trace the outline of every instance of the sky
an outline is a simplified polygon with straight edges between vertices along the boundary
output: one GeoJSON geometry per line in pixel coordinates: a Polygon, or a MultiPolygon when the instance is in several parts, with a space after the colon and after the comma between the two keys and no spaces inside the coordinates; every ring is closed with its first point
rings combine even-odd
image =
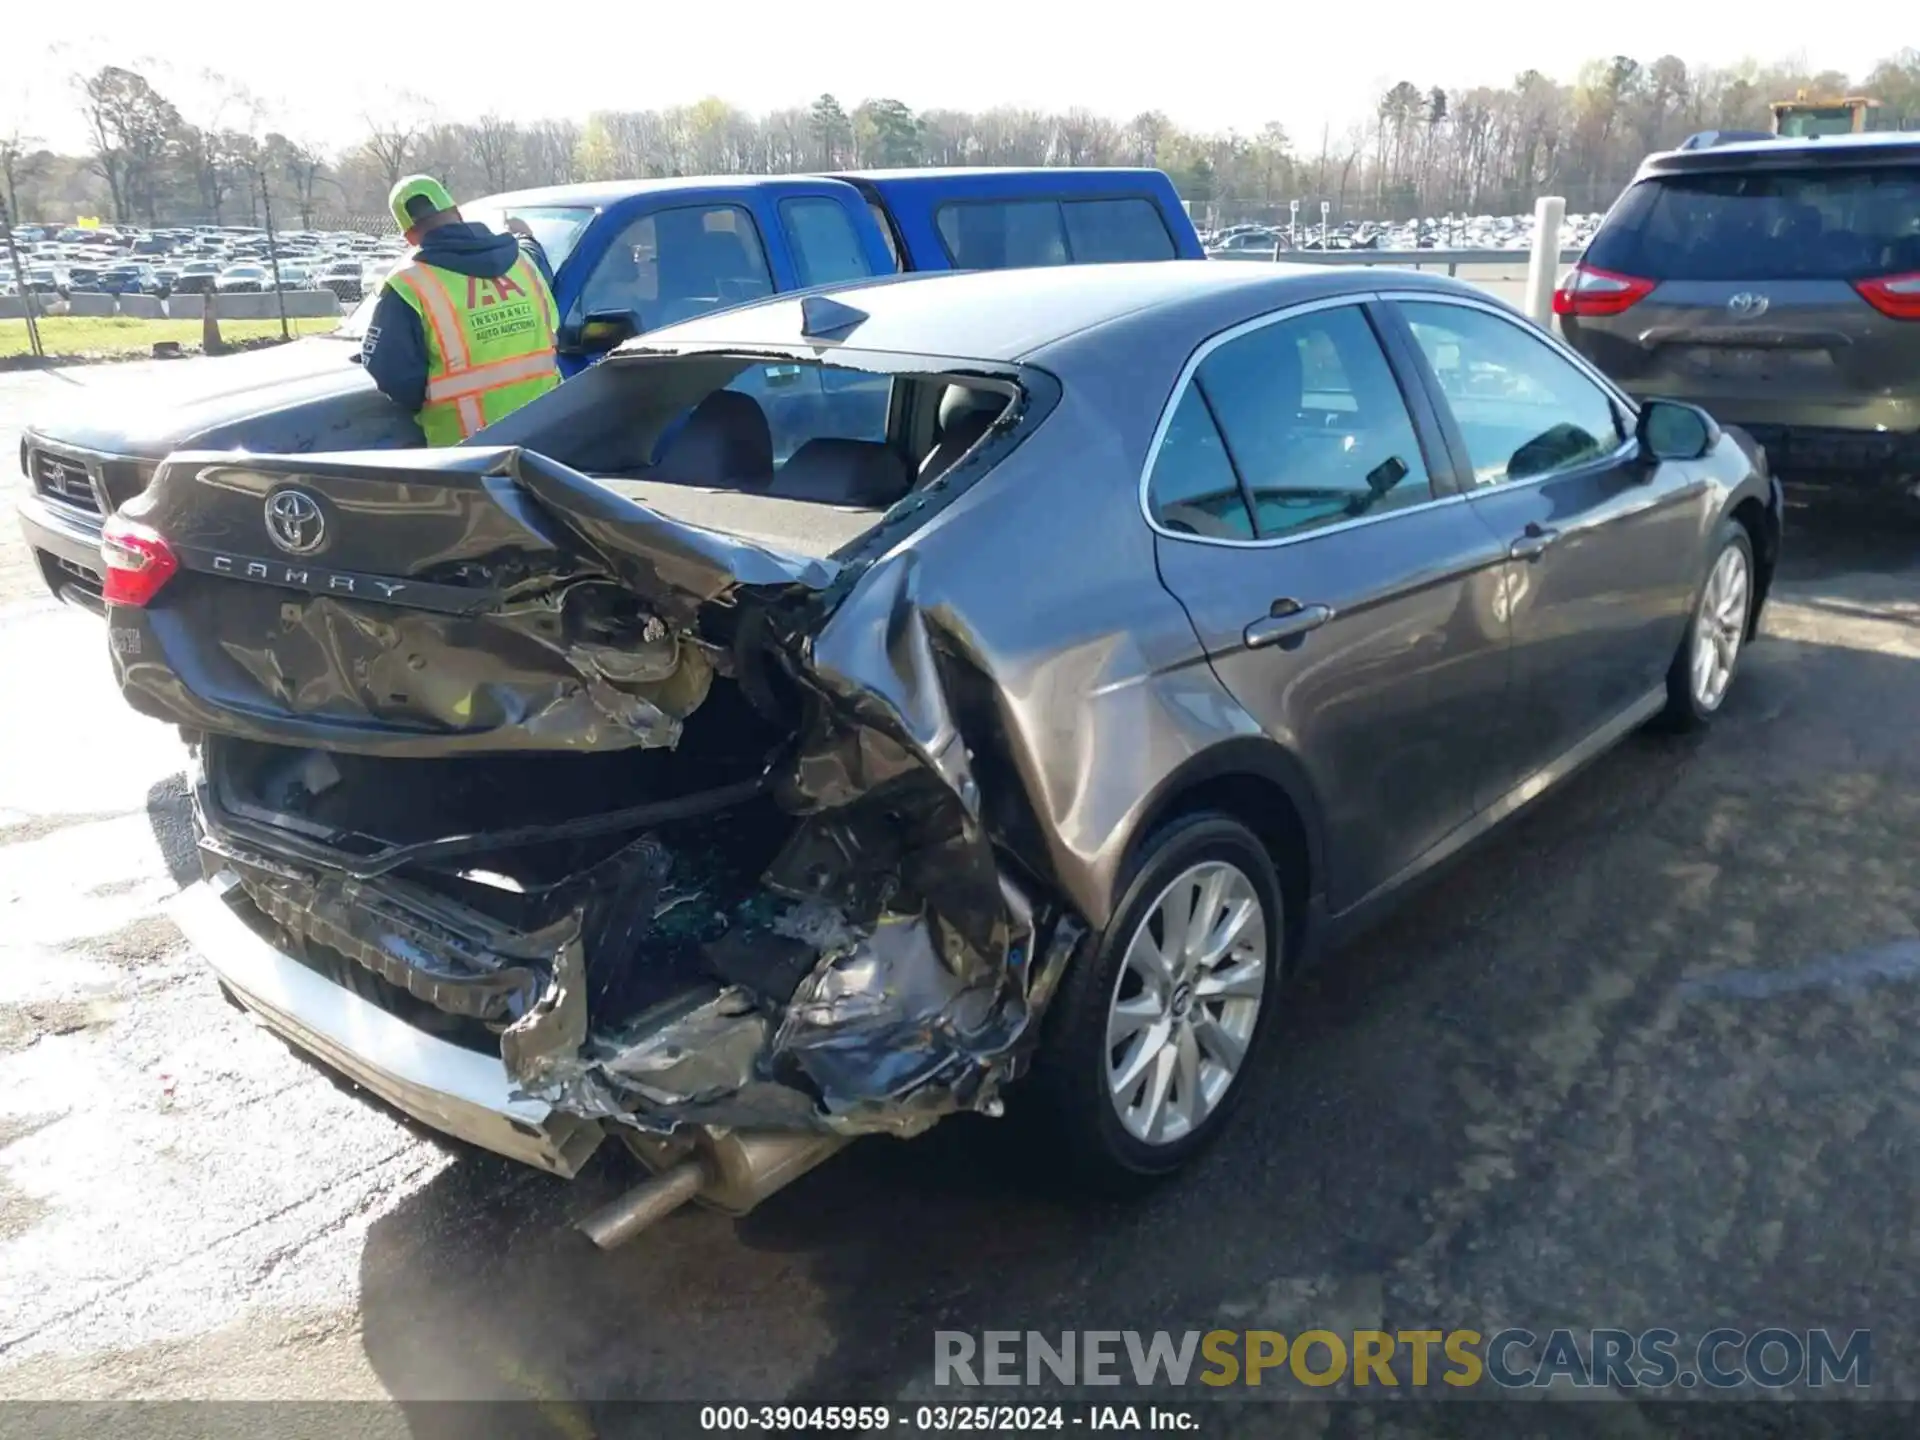
{"type": "Polygon", "coordinates": [[[241,79],[261,102],[256,126],[332,147],[357,142],[366,116],[411,91],[447,121],[493,111],[513,120],[671,106],[714,95],[755,112],[799,104],[831,91],[850,109],[862,98],[891,95],[914,108],[1085,107],[1118,119],[1156,108],[1187,129],[1251,133],[1278,119],[1304,152],[1368,115],[1378,94],[1402,78],[1421,86],[1503,85],[1527,67],[1569,80],[1584,61],[1619,50],[1646,61],[1670,51],[1693,65],[1794,58],[1858,75],[1896,48],[1913,12],[1888,0],[1855,0],[1845,25],[1811,26],[1801,6],[1724,8],[1672,0],[1612,0],[1603,7],[1448,6],[1414,0],[1364,0],[1358,5],[1222,0],[1171,6],[1121,3],[821,4],[795,0],[557,1],[531,6],[481,0],[411,7],[334,2],[320,7],[200,0],[174,6],[147,0],[91,0],[83,6],[11,4],[0,61],[0,134],[16,128],[65,150],[85,146],[67,75],[111,62],[145,70],[190,119],[206,124],[217,99],[201,78],[208,70],[241,79]]]}

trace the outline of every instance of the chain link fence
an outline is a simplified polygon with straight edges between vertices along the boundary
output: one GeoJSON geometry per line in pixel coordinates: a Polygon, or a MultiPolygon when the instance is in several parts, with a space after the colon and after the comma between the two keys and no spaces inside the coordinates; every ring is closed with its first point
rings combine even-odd
{"type": "Polygon", "coordinates": [[[1552,194],[1565,197],[1568,215],[1605,213],[1624,186],[1610,182],[1569,185],[1550,184],[1483,191],[1474,196],[1472,204],[1447,208],[1353,193],[1309,194],[1293,200],[1233,199],[1194,201],[1188,206],[1197,228],[1209,232],[1237,225],[1261,225],[1283,229],[1296,221],[1302,238],[1321,227],[1323,202],[1327,207],[1326,222],[1333,229],[1368,224],[1379,226],[1416,226],[1444,239],[1450,229],[1456,233],[1471,219],[1517,216],[1531,217],[1538,196],[1552,194]]]}

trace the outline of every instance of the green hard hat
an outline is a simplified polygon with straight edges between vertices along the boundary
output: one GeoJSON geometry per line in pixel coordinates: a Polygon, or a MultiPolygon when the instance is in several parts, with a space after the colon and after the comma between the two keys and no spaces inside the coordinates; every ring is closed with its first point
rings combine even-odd
{"type": "Polygon", "coordinates": [[[394,185],[389,195],[389,208],[402,232],[409,230],[428,214],[454,209],[455,203],[447,188],[431,175],[417,174],[403,178],[394,185]]]}

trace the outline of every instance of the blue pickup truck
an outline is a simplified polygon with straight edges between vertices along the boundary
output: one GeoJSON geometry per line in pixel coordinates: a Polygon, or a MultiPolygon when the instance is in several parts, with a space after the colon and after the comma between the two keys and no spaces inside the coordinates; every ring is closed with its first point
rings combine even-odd
{"type": "MultiPolygon", "coordinates": [[[[623,340],[715,309],[818,285],[897,272],[1204,258],[1198,238],[1166,175],[1146,169],[980,169],[851,172],[833,175],[661,179],[549,187],[463,203],[463,214],[496,230],[525,227],[541,243],[554,274],[561,368],[571,376],[623,340]]],[[[100,608],[99,540],[102,517],[142,489],[163,456],[182,447],[277,453],[417,446],[423,442],[411,416],[383,397],[355,362],[376,297],[371,294],[337,331],[212,363],[147,368],[139,377],[87,386],[83,404],[31,426],[22,438],[21,526],[49,588],[62,599],[100,608]]],[[[821,391],[817,371],[771,365],[756,380],[779,454],[790,453],[820,424],[843,425],[847,407],[885,404],[883,391],[821,391]]]]}

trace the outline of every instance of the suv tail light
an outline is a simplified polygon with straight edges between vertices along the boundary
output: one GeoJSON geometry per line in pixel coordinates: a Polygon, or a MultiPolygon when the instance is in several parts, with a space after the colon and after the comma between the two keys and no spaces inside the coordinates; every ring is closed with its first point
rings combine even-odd
{"type": "Polygon", "coordinates": [[[1904,320],[1920,320],[1920,272],[1915,272],[1867,279],[1854,282],[1855,287],[1865,300],[1882,313],[1892,318],[1904,320]]]}
{"type": "Polygon", "coordinates": [[[102,595],[106,603],[138,607],[148,605],[179,568],[177,557],[162,537],[150,528],[116,515],[107,520],[103,528],[101,550],[106,569],[102,595]]]}
{"type": "Polygon", "coordinates": [[[1617,315],[1627,310],[1655,288],[1655,281],[1577,264],[1553,296],[1553,312],[1560,316],[1591,317],[1617,315]]]}

